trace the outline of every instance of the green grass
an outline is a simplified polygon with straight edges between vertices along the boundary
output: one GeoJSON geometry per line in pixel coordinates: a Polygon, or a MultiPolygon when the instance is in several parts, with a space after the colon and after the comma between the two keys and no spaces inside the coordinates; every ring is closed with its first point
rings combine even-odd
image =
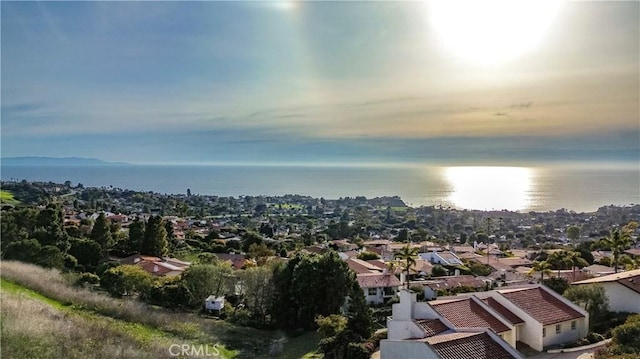
{"type": "Polygon", "coordinates": [[[9,204],[16,205],[20,203],[19,201],[15,199],[13,193],[4,190],[0,190],[0,202],[4,204],[9,204]]]}
{"type": "Polygon", "coordinates": [[[319,334],[316,332],[308,332],[299,336],[286,339],[286,342],[282,352],[274,356],[275,359],[298,359],[296,358],[312,359],[323,358],[322,354],[318,352],[318,344],[320,340],[319,334]]]}

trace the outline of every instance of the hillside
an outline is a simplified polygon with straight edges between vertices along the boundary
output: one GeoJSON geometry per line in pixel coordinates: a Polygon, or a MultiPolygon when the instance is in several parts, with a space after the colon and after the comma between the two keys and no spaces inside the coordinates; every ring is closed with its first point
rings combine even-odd
{"type": "Polygon", "coordinates": [[[127,164],[122,162],[108,162],[97,159],[90,158],[70,157],[61,158],[55,157],[47,157],[29,156],[27,157],[4,157],[0,159],[0,163],[3,165],[37,166],[78,166],[113,165],[115,164],[120,165],[127,164]]]}
{"type": "Polygon", "coordinates": [[[60,272],[14,261],[1,261],[0,268],[2,278],[1,325],[1,357],[55,358],[59,357],[72,358],[165,358],[176,357],[169,352],[173,344],[186,345],[206,355],[188,357],[248,358],[298,358],[315,351],[318,340],[316,333],[310,333],[294,338],[288,338],[284,333],[277,331],[264,331],[238,326],[186,312],[173,312],[145,305],[133,299],[114,299],[99,292],[72,287],[60,272]]]}

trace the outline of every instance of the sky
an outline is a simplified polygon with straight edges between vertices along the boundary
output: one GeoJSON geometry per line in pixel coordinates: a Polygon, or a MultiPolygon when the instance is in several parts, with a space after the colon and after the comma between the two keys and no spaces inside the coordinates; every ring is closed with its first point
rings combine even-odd
{"type": "Polygon", "coordinates": [[[82,157],[137,163],[378,163],[428,162],[483,164],[523,164],[532,162],[583,161],[639,161],[640,153],[640,1],[517,2],[500,0],[479,2],[451,1],[300,2],[296,1],[176,2],[1,2],[1,157],[33,156],[82,157]]]}

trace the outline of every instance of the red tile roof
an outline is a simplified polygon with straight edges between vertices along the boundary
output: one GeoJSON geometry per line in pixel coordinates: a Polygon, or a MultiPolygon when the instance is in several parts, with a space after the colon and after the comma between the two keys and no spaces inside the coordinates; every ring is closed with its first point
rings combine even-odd
{"type": "Polygon", "coordinates": [[[382,272],[384,270],[373,264],[367,262],[356,258],[347,258],[346,262],[349,268],[357,274],[370,273],[382,272]]]}
{"type": "Polygon", "coordinates": [[[490,328],[496,332],[500,333],[511,330],[507,326],[486,309],[470,298],[465,299],[431,304],[434,309],[452,323],[455,327],[462,328],[490,328]]]}
{"type": "Polygon", "coordinates": [[[230,261],[234,269],[241,269],[244,267],[246,258],[244,255],[237,254],[219,253],[214,253],[220,261],[230,261]]]}
{"type": "Polygon", "coordinates": [[[162,261],[162,259],[157,257],[151,256],[142,255],[138,254],[135,254],[128,257],[122,258],[117,260],[122,264],[130,264],[128,265],[136,264],[142,261],[153,262],[157,262],[162,261]]]}
{"type": "Polygon", "coordinates": [[[635,256],[640,256],[640,248],[630,248],[630,249],[623,251],[626,253],[635,256]]]}
{"type": "Polygon", "coordinates": [[[519,317],[499,303],[492,297],[484,298],[483,302],[505,318],[512,324],[518,324],[525,323],[524,320],[519,317]]]}
{"type": "Polygon", "coordinates": [[[184,271],[184,268],[177,267],[172,265],[165,262],[152,262],[142,261],[137,264],[150,274],[158,276],[164,276],[168,274],[168,273],[172,273],[176,275],[184,271]]]}
{"type": "Polygon", "coordinates": [[[421,320],[415,321],[419,326],[424,329],[427,337],[430,337],[448,330],[450,329],[438,319],[427,319],[425,320],[421,320]]]}
{"type": "Polygon", "coordinates": [[[367,273],[365,274],[358,274],[356,278],[361,288],[366,288],[389,287],[399,287],[401,284],[397,277],[391,274],[383,274],[367,273]]]}
{"type": "Polygon", "coordinates": [[[622,279],[617,280],[617,282],[634,291],[638,293],[640,293],[640,275],[635,276],[622,279]]]}
{"type": "Polygon", "coordinates": [[[524,289],[499,291],[504,297],[535,319],[544,325],[548,325],[584,317],[585,316],[551,294],[539,287],[524,289]]]}
{"type": "Polygon", "coordinates": [[[461,333],[443,334],[432,337],[425,340],[443,359],[508,359],[515,358],[507,350],[495,341],[485,332],[479,333],[461,333]]]}

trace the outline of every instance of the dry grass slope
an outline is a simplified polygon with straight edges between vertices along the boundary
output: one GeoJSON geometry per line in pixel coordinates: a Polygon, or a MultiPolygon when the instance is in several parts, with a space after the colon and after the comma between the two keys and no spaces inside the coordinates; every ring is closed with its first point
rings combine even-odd
{"type": "MultiPolygon", "coordinates": [[[[3,279],[30,289],[65,306],[72,308],[77,312],[90,313],[115,319],[117,322],[143,326],[148,329],[163,332],[174,341],[201,344],[221,344],[222,357],[237,358],[268,358],[273,356],[274,343],[281,342],[285,335],[277,331],[263,331],[250,328],[235,326],[227,322],[207,319],[188,313],[177,313],[153,307],[132,299],[115,299],[101,293],[82,288],[77,288],[70,285],[57,270],[45,269],[39,266],[13,261],[0,261],[0,273],[3,279]]],[[[18,336],[21,340],[33,342],[28,345],[36,349],[42,347],[46,348],[51,343],[37,336],[18,336]]],[[[299,346],[308,347],[307,351],[314,351],[315,343],[311,344],[290,338],[285,346],[283,354],[299,346]]],[[[10,336],[16,323],[4,318],[3,312],[2,324],[3,328],[3,345],[5,341],[4,333],[6,325],[10,336]]],[[[98,357],[119,357],[126,358],[125,354],[136,347],[123,347],[116,356],[111,355],[98,357]]],[[[1,357],[48,358],[47,356],[17,355],[5,355],[1,357]]],[[[75,326],[82,327],[82,323],[75,321],[75,326]]],[[[2,304],[4,309],[4,299],[2,304]]]]}
{"type": "Polygon", "coordinates": [[[67,314],[53,308],[45,303],[16,294],[3,292],[1,306],[1,349],[0,353],[3,358],[66,358],[75,359],[86,358],[90,359],[109,358],[162,358],[171,357],[164,346],[153,343],[144,344],[135,340],[130,336],[113,330],[109,324],[98,321],[67,314]]]}

